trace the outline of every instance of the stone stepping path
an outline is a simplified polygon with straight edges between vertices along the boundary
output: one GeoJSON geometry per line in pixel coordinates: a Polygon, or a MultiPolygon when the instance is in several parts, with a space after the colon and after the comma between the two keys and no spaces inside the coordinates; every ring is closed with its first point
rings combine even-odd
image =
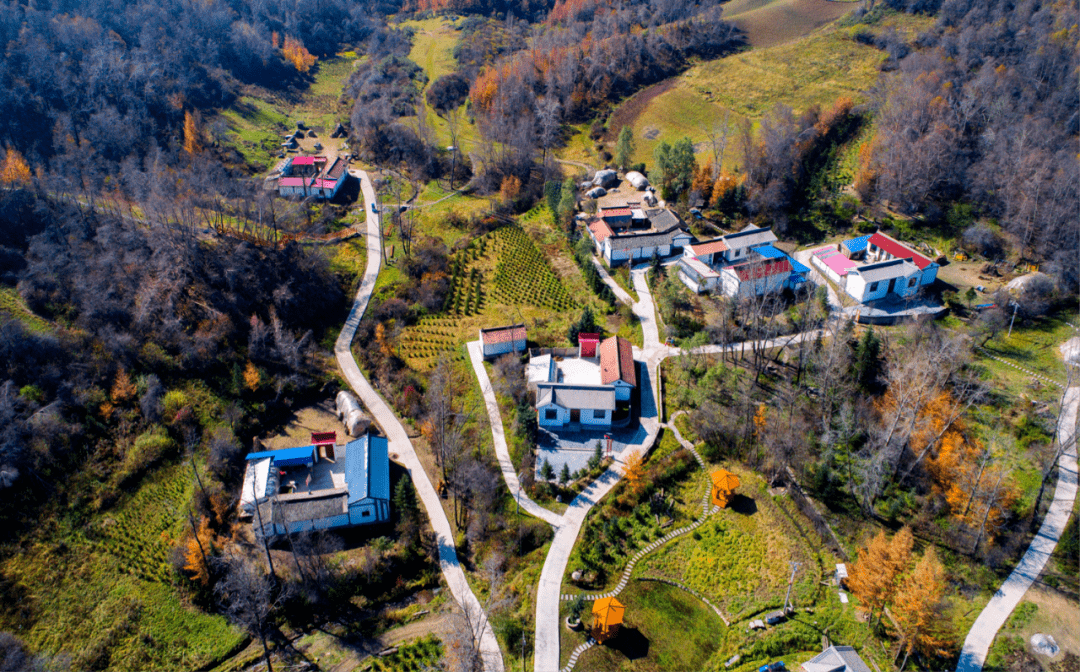
{"type": "Polygon", "coordinates": [[[1061,389],[1065,389],[1065,385],[1056,380],[1050,378],[1044,375],[1028,369],[1006,359],[992,354],[984,348],[980,347],[979,350],[986,356],[992,359],[1007,365],[1024,373],[1049,384],[1054,385],[1061,389]]]}
{"type": "MultiPolygon", "coordinates": [[[[710,506],[710,493],[707,488],[702,500],[702,515],[690,525],[677,529],[654,541],[638,551],[631,559],[625,568],[617,587],[612,591],[601,594],[584,594],[584,600],[594,600],[616,596],[624,590],[630,579],[637,562],[643,557],[676,538],[694,530],[704,523],[709,516],[719,511],[719,507],[710,506]]],[[[676,413],[672,418],[672,423],[661,425],[673,432],[680,444],[692,454],[702,470],[706,470],[706,463],[690,442],[684,439],[674,425],[674,418],[680,414],[676,413]]],[[[572,601],[579,596],[571,594],[563,594],[560,598],[564,601],[572,601]]]]}
{"type": "Polygon", "coordinates": [[[597,643],[590,635],[584,643],[575,648],[571,655],[567,665],[560,672],[571,672],[573,669],[580,655],[586,650],[597,644],[597,643]]]}

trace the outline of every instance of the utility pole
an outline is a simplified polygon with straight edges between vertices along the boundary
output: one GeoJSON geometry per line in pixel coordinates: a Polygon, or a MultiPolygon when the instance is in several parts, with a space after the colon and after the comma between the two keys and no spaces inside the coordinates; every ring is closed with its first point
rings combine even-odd
{"type": "Polygon", "coordinates": [[[786,595],[783,610],[785,614],[793,613],[793,604],[789,604],[794,580],[797,570],[802,563],[796,562],[790,562],[792,570],[786,595]]]}
{"type": "Polygon", "coordinates": [[[1014,312],[1012,317],[1010,321],[1010,326],[1008,336],[1010,339],[1013,328],[1013,326],[1019,305],[1018,302],[1012,302],[1012,307],[1014,308],[1014,312]]]}

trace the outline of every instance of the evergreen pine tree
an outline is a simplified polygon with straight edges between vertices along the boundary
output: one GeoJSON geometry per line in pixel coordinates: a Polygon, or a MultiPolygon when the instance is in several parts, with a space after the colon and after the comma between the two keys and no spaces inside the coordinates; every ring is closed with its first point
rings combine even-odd
{"type": "Polygon", "coordinates": [[[541,466],[540,473],[541,476],[544,480],[549,481],[555,477],[555,473],[554,469],[548,460],[545,458],[541,466]]]}
{"type": "Polygon", "coordinates": [[[876,383],[880,368],[880,353],[881,345],[879,340],[873,333],[873,329],[869,328],[864,332],[863,337],[858,344],[855,351],[854,378],[862,390],[870,391],[876,383]]]}
{"type": "Polygon", "coordinates": [[[558,219],[563,222],[568,222],[573,218],[576,207],[575,191],[576,187],[573,178],[567,178],[562,187],[557,212],[558,219]]]}
{"type": "Polygon", "coordinates": [[[562,485],[566,485],[570,480],[571,476],[568,465],[567,463],[564,463],[560,472],[559,477],[559,483],[562,485]]]}

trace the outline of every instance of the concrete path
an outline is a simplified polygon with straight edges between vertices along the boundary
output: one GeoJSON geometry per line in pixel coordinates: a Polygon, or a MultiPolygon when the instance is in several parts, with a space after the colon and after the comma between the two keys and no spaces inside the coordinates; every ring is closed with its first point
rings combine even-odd
{"type": "Polygon", "coordinates": [[[525,512],[547,522],[557,528],[563,523],[561,516],[542,507],[527,496],[522,489],[506,443],[503,423],[498,403],[483,361],[483,355],[480,341],[471,341],[466,346],[484,398],[492,433],[495,450],[503,477],[511,494],[525,512]]]}
{"type": "Polygon", "coordinates": [[[1052,502],[1038,533],[1018,565],[995,594],[974,623],[964,642],[958,662],[957,672],[977,672],[982,669],[990,647],[997,633],[1038,576],[1052,554],[1069,519],[1077,493],[1077,417],[1080,406],[1080,386],[1066,389],[1057,435],[1059,445],[1067,446],[1058,460],[1058,478],[1052,502]]]}
{"type": "Polygon", "coordinates": [[[597,257],[593,256],[591,260],[599,275],[602,280],[613,292],[618,300],[631,306],[634,302],[630,294],[621,287],[611,276],[603,264],[597,257]]]}
{"type": "MultiPolygon", "coordinates": [[[[381,267],[382,253],[379,215],[370,211],[370,204],[377,200],[367,172],[360,172],[361,187],[367,209],[367,267],[351,311],[336,342],[334,350],[339,365],[347,381],[367,407],[388,438],[390,451],[408,471],[437,538],[441,570],[453,596],[460,606],[469,613],[473,622],[478,620],[477,615],[483,613],[482,606],[471,591],[457,557],[451,526],[441,506],[440,500],[425,471],[403,427],[394,413],[361,373],[351,352],[351,345],[368,303],[381,267]]],[[[493,629],[484,617],[479,617],[483,625],[479,645],[486,672],[504,672],[502,656],[493,629]]]]}
{"type": "Polygon", "coordinates": [[[821,249],[821,245],[816,247],[797,251],[792,254],[794,259],[809,268],[808,279],[817,286],[824,286],[826,289],[828,302],[832,310],[836,314],[841,315],[845,314],[845,309],[839,297],[831,284],[827,282],[817,269],[811,262],[812,252],[817,249],[821,249]]]}

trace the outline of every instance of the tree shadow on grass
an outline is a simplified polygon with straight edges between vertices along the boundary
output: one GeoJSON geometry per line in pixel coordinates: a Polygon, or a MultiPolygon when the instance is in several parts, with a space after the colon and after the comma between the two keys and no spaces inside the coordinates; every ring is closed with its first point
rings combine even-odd
{"type": "Polygon", "coordinates": [[[735,494],[730,502],[729,507],[734,512],[744,515],[754,515],[758,510],[756,501],[752,498],[742,494],[735,494]]]}
{"type": "Polygon", "coordinates": [[[606,647],[621,654],[631,661],[646,658],[650,648],[650,640],[636,628],[631,628],[624,625],[614,638],[604,643],[606,647]]]}

